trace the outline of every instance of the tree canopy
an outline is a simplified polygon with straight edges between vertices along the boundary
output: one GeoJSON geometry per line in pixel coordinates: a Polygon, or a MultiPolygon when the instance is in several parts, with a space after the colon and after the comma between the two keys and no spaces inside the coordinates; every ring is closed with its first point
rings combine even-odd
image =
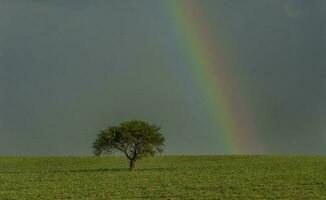
{"type": "Polygon", "coordinates": [[[103,130],[101,130],[93,144],[94,154],[98,156],[104,153],[112,154],[117,151],[121,152],[126,156],[129,161],[129,168],[131,171],[134,167],[136,159],[137,160],[147,156],[152,156],[163,151],[165,139],[163,135],[160,132],[160,127],[146,122],[141,120],[133,120],[120,123],[118,126],[111,126],[103,130]]]}

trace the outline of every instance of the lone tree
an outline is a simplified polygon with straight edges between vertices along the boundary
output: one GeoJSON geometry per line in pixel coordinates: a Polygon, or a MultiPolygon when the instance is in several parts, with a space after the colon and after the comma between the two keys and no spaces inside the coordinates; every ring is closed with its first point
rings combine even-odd
{"type": "Polygon", "coordinates": [[[117,151],[123,152],[129,161],[129,169],[132,170],[134,169],[136,160],[140,159],[147,156],[152,156],[163,151],[164,144],[165,140],[164,136],[160,132],[160,127],[140,120],[135,120],[131,121],[123,122],[116,126],[112,126],[107,128],[103,130],[97,135],[97,140],[93,143],[94,155],[99,156],[103,153],[107,153],[111,154],[117,151]]]}

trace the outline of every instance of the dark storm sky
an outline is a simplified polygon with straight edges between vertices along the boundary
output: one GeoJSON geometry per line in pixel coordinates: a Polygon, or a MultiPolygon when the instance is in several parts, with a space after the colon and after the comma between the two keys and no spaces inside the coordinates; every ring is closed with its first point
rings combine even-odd
{"type": "MultiPolygon", "coordinates": [[[[124,1],[84,0],[73,1],[59,0],[2,0],[0,7],[0,155],[83,155],[91,153],[90,146],[98,130],[124,120],[139,118],[162,125],[167,141],[166,154],[222,154],[226,152],[221,141],[218,140],[219,130],[214,129],[210,122],[201,116],[201,99],[193,97],[192,85],[186,85],[189,74],[185,63],[179,55],[175,29],[165,2],[153,0],[124,1]]],[[[272,0],[214,0],[201,1],[212,30],[222,28],[227,34],[226,40],[233,44],[235,64],[230,66],[238,75],[239,88],[250,95],[250,104],[260,139],[266,153],[315,154],[326,154],[326,8],[326,2],[322,0],[272,0]]]]}

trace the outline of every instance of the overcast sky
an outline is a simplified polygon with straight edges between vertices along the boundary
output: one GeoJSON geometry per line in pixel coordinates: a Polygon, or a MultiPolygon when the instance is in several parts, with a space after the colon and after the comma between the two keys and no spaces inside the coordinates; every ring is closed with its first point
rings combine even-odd
{"type": "MultiPolygon", "coordinates": [[[[166,154],[222,154],[227,152],[223,143],[217,139],[220,132],[212,126],[210,120],[201,115],[204,102],[194,96],[193,85],[184,83],[191,79],[188,67],[178,47],[176,31],[167,7],[165,1],[151,0],[124,1],[86,0],[71,1],[63,0],[1,0],[0,5],[0,155],[87,155],[91,153],[90,146],[99,130],[124,120],[139,118],[161,125],[167,139],[166,154]]],[[[264,153],[280,154],[326,154],[326,1],[288,0],[202,0],[205,16],[210,22],[211,30],[224,30],[224,35],[216,37],[232,45],[233,57],[236,61],[230,67],[236,72],[240,90],[250,95],[249,101],[264,153]]]]}

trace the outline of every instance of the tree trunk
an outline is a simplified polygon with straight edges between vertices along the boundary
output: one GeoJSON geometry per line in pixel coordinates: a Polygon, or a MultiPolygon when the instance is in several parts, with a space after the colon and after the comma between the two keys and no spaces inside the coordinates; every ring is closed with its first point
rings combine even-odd
{"type": "Polygon", "coordinates": [[[131,170],[133,170],[135,166],[135,161],[137,160],[133,159],[129,161],[129,170],[133,171],[131,170]]]}

